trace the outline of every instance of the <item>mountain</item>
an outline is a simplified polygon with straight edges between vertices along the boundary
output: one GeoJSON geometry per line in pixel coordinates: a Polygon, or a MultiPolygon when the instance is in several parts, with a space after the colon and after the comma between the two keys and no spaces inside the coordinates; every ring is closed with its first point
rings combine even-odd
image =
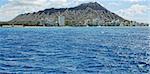
{"type": "MultiPolygon", "coordinates": [[[[58,20],[60,16],[64,16],[65,20],[65,25],[72,26],[79,26],[77,25],[84,26],[88,25],[93,26],[97,25],[106,26],[122,26],[120,25],[126,26],[130,26],[134,25],[135,27],[135,22],[136,24],[138,23],[137,22],[127,20],[108,10],[99,4],[100,3],[95,2],[91,2],[89,3],[85,3],[75,7],[69,8],[63,8],[55,9],[57,8],[45,9],[45,10],[32,13],[28,13],[19,15],[9,22],[15,24],[22,24],[27,26],[31,26],[31,25],[35,26],[46,25],[46,26],[51,25],[59,25],[58,20]]],[[[138,25],[142,25],[140,24],[138,24],[138,25]]]]}

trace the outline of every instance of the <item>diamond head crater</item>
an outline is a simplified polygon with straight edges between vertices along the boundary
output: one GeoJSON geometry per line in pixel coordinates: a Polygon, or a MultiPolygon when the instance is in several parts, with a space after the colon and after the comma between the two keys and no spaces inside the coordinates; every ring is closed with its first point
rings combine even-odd
{"type": "Polygon", "coordinates": [[[0,0],[0,74],[150,74],[150,13],[150,0],[0,0]]]}
{"type": "Polygon", "coordinates": [[[8,27],[23,26],[21,27],[30,26],[48,27],[55,26],[88,26],[149,26],[149,24],[136,22],[131,20],[125,19],[122,17],[108,10],[104,7],[98,3],[96,2],[91,2],[87,3],[84,3],[79,5],[75,7],[67,8],[53,8],[42,10],[37,12],[21,14],[16,17],[13,19],[7,22],[0,22],[0,26],[3,27],[8,27]]]}

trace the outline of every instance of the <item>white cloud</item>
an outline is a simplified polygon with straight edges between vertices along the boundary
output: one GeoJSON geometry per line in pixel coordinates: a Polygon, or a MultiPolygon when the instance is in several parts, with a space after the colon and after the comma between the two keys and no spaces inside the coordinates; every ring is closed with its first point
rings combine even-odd
{"type": "Polygon", "coordinates": [[[0,21],[8,21],[12,19],[18,15],[21,14],[30,12],[34,12],[48,8],[55,7],[66,7],[67,5],[67,0],[8,0],[8,3],[0,7],[0,21]]]}
{"type": "Polygon", "coordinates": [[[122,0],[125,1],[132,2],[136,2],[147,1],[145,0],[122,0]]]}
{"type": "Polygon", "coordinates": [[[47,2],[47,0],[9,0],[10,3],[20,5],[41,5],[47,2]]]}
{"type": "MultiPolygon", "coordinates": [[[[150,8],[147,6],[145,5],[135,4],[130,7],[126,9],[120,9],[118,12],[117,10],[117,14],[119,14],[125,18],[128,19],[135,20],[139,21],[144,19],[142,18],[136,18],[139,16],[145,16],[145,15],[149,16],[150,12],[150,8]]],[[[150,17],[146,18],[146,20],[150,19],[148,18],[150,17]]],[[[148,22],[148,21],[147,20],[147,22],[148,22]]]]}
{"type": "Polygon", "coordinates": [[[52,7],[59,8],[71,6],[75,6],[84,2],[92,2],[97,0],[8,0],[8,3],[0,7],[0,21],[8,21],[12,19],[18,15],[20,14],[27,13],[35,12],[41,10],[43,10],[49,8],[54,8],[52,7]]]}
{"type": "Polygon", "coordinates": [[[144,5],[134,4],[136,5],[132,5],[130,8],[126,9],[122,9],[118,11],[120,14],[131,16],[132,15],[138,15],[139,13],[139,15],[144,13],[148,10],[150,9],[146,6],[144,5]]]}
{"type": "MultiPolygon", "coordinates": [[[[12,19],[18,15],[21,14],[26,13],[35,12],[41,10],[45,10],[43,9],[49,8],[56,7],[54,8],[70,7],[70,6],[72,7],[82,3],[89,2],[101,2],[102,1],[102,2],[105,1],[109,3],[107,5],[111,4],[111,6],[115,6],[118,7],[118,2],[119,0],[113,0],[113,2],[116,2],[114,3],[113,4],[111,0],[101,0],[101,1],[99,0],[100,1],[96,0],[8,0],[8,3],[4,5],[3,4],[0,8],[0,21],[7,21],[12,19]]],[[[134,5],[127,9],[122,9],[117,12],[118,13],[123,16],[131,19],[131,17],[132,19],[134,14],[134,16],[138,14],[141,15],[149,10],[147,6],[137,4],[135,5],[134,5]]],[[[121,0],[122,1],[135,2],[139,2],[144,1],[146,0],[121,0]]],[[[103,4],[100,5],[104,6],[103,4]]]]}

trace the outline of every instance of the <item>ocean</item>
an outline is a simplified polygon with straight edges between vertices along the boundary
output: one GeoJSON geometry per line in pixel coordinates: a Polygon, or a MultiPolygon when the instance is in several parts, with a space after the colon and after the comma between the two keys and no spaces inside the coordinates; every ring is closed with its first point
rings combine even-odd
{"type": "Polygon", "coordinates": [[[26,73],[33,74],[150,74],[150,28],[133,28],[125,27],[127,28],[119,27],[55,27],[51,28],[0,28],[0,74],[7,73],[15,73],[22,74],[26,73]]]}

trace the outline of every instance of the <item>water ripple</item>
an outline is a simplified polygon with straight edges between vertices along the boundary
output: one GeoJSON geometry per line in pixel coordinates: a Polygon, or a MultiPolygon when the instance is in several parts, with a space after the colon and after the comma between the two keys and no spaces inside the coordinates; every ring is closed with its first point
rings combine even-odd
{"type": "Polygon", "coordinates": [[[148,28],[92,28],[88,27],[90,28],[39,28],[41,29],[35,28],[1,28],[0,31],[0,74],[15,73],[43,74],[47,73],[50,74],[150,74],[150,35],[150,29],[148,28]]]}

